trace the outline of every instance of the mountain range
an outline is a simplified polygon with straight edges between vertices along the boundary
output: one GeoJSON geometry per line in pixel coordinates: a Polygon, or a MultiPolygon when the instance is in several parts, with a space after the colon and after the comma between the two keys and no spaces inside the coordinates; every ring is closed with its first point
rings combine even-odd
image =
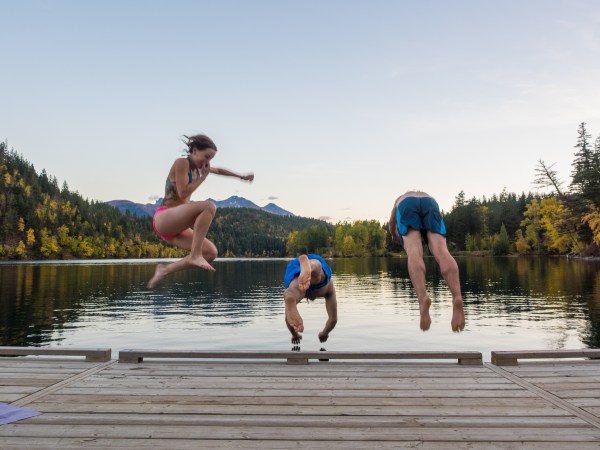
{"type": "MultiPolygon", "coordinates": [[[[218,208],[247,208],[261,210],[275,215],[284,216],[294,216],[296,215],[284,209],[273,203],[270,203],[262,207],[257,205],[253,202],[242,197],[236,196],[232,196],[227,199],[219,201],[210,198],[207,200],[214,202],[218,208]]],[[[155,203],[142,204],[133,202],[129,200],[116,200],[108,201],[107,204],[116,207],[123,213],[127,211],[131,214],[138,217],[152,217],[160,205],[163,199],[159,198],[155,203]]]]}

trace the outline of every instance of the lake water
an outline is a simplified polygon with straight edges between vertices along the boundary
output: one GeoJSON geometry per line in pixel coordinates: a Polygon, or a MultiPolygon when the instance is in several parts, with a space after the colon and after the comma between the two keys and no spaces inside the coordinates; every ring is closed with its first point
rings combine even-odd
{"type": "MultiPolygon", "coordinates": [[[[0,263],[0,346],[20,346],[109,347],[115,352],[125,348],[199,350],[291,350],[290,334],[284,323],[282,279],[288,259],[219,259],[214,263],[217,273],[191,270],[170,275],[153,291],[145,287],[154,269],[156,260],[115,261],[0,263]]],[[[317,335],[327,318],[323,299],[301,303],[298,308],[306,323],[300,350],[389,351],[437,350],[474,350],[483,352],[485,360],[490,360],[490,350],[600,348],[600,263],[596,261],[568,260],[563,258],[490,258],[458,257],[465,306],[466,330],[459,334],[451,332],[451,297],[434,260],[427,257],[427,283],[432,302],[432,326],[428,332],[420,331],[417,301],[409,279],[406,258],[330,259],[338,301],[338,324],[324,345],[319,342],[317,335]]]]}

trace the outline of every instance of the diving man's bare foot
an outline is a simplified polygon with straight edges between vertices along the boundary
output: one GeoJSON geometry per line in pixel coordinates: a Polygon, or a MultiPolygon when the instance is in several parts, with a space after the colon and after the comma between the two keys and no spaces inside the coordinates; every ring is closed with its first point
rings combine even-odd
{"type": "Polygon", "coordinates": [[[306,291],[309,288],[311,280],[311,268],[310,263],[306,255],[302,255],[299,257],[300,267],[301,271],[297,279],[298,286],[302,291],[306,291]]]}
{"type": "Polygon", "coordinates": [[[304,331],[303,321],[296,306],[291,304],[290,306],[286,305],[285,312],[285,319],[289,329],[295,333],[300,333],[304,331]]]}
{"type": "Polygon", "coordinates": [[[430,297],[426,297],[423,301],[419,301],[420,319],[420,327],[422,331],[426,331],[430,328],[431,322],[431,318],[429,312],[429,310],[431,303],[430,297]]]}
{"type": "Polygon", "coordinates": [[[192,258],[190,255],[189,259],[189,263],[202,269],[209,271],[215,272],[216,270],[215,268],[208,263],[204,257],[198,257],[192,258]]]}
{"type": "Polygon", "coordinates": [[[154,288],[162,279],[166,274],[165,272],[167,264],[158,264],[156,267],[155,272],[151,279],[148,281],[147,286],[150,289],[154,288]]]}
{"type": "Polygon", "coordinates": [[[451,327],[454,332],[460,332],[464,330],[465,325],[465,321],[463,303],[462,299],[454,299],[453,302],[453,314],[451,322],[451,327]]]}

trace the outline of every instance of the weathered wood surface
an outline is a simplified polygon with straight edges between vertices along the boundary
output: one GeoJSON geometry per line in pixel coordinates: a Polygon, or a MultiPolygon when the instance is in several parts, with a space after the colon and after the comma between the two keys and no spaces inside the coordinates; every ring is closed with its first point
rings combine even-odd
{"type": "Polygon", "coordinates": [[[504,367],[503,369],[527,383],[546,392],[557,399],[596,418],[598,426],[600,426],[600,385],[598,381],[600,374],[600,361],[596,360],[564,363],[557,362],[553,363],[532,362],[515,367],[504,367]],[[592,376],[588,370],[596,370],[592,376]]]}
{"type": "Polygon", "coordinates": [[[308,364],[309,360],[320,360],[325,358],[331,360],[424,360],[453,359],[464,365],[482,365],[482,356],[480,352],[468,351],[461,352],[449,351],[443,351],[367,352],[356,352],[342,351],[324,352],[264,351],[178,351],[142,350],[136,349],[134,350],[123,350],[119,352],[119,362],[126,363],[140,363],[146,358],[207,359],[285,359],[288,364],[308,364]]]}
{"type": "Polygon", "coordinates": [[[546,350],[524,351],[491,351],[491,362],[496,365],[505,366],[516,366],[519,359],[538,359],[553,359],[576,358],[587,358],[596,359],[600,358],[600,349],[575,349],[571,350],[546,350]]]}
{"type": "Polygon", "coordinates": [[[105,362],[111,360],[111,349],[107,348],[82,349],[76,348],[28,347],[12,347],[0,346],[0,356],[80,356],[84,356],[86,361],[91,362],[105,362]]]}
{"type": "Polygon", "coordinates": [[[104,363],[34,358],[0,358],[0,401],[41,411],[42,415],[0,427],[0,448],[65,448],[291,449],[295,448],[360,449],[418,448],[423,449],[502,449],[525,448],[539,450],[600,448],[600,361],[528,362],[515,367],[475,366],[444,362],[348,361],[312,362],[306,365],[290,365],[283,361],[180,361],[162,360],[132,364],[113,361],[104,363]]]}

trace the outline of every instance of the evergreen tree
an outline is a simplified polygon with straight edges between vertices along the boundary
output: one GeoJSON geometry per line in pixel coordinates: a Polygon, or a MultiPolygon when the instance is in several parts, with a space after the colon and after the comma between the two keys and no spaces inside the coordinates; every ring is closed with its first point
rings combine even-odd
{"type": "Polygon", "coordinates": [[[563,183],[558,176],[557,172],[552,167],[556,164],[547,165],[542,159],[538,159],[538,164],[535,170],[536,172],[536,177],[534,181],[535,186],[541,188],[552,187],[555,191],[558,196],[562,198],[564,195],[563,183]]]}
{"type": "Polygon", "coordinates": [[[464,194],[462,191],[457,198],[454,208],[448,213],[443,215],[447,230],[447,239],[449,244],[454,245],[457,249],[461,250],[465,249],[467,234],[474,236],[479,235],[483,227],[482,218],[483,218],[480,207],[482,202],[474,198],[468,201],[464,201],[464,194]]]}
{"type": "Polygon", "coordinates": [[[598,136],[595,141],[593,154],[592,155],[592,164],[590,172],[590,179],[591,185],[587,197],[592,202],[595,207],[600,207],[600,136],[598,136]]]}
{"type": "Polygon", "coordinates": [[[510,242],[508,233],[506,228],[504,224],[502,224],[499,234],[495,235],[493,246],[493,254],[496,256],[507,255],[510,251],[510,242]]]}
{"type": "Polygon", "coordinates": [[[578,137],[574,159],[572,165],[573,166],[572,175],[571,188],[574,193],[580,195],[583,199],[591,201],[596,205],[600,205],[600,157],[597,150],[590,143],[591,136],[587,131],[585,122],[581,122],[578,131],[578,137]]]}

